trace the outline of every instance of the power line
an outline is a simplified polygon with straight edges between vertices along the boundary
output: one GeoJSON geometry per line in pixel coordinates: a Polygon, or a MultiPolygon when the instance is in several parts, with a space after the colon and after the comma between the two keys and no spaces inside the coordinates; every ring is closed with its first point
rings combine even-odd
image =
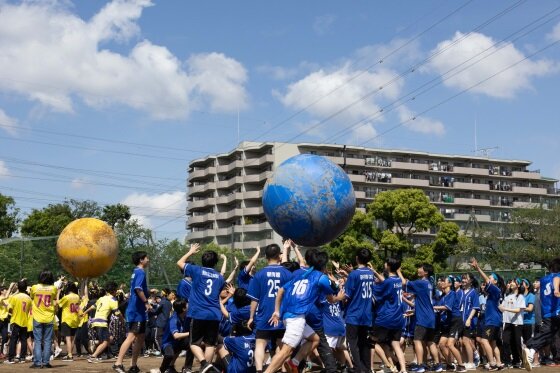
{"type": "Polygon", "coordinates": [[[463,94],[490,80],[495,77],[527,60],[536,55],[550,48],[559,43],[560,43],[560,39],[548,44],[544,47],[516,62],[497,72],[469,87],[451,96],[428,108],[407,120],[403,121],[380,134],[370,138],[363,142],[358,145],[362,146],[398,128],[407,123],[415,120],[424,114],[437,108],[463,94]]]}

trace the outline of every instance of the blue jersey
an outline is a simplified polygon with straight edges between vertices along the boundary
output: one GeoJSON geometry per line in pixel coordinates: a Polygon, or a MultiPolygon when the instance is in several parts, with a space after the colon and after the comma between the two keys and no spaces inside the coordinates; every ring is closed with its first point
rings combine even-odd
{"type": "Polygon", "coordinates": [[[553,279],[556,277],[560,276],[560,274],[552,273],[541,278],[540,282],[541,286],[540,290],[541,310],[542,318],[551,318],[558,314],[558,298],[556,298],[554,294],[553,279]]]}
{"type": "Polygon", "coordinates": [[[185,301],[189,302],[190,294],[192,287],[192,282],[188,280],[184,277],[179,283],[177,287],[177,296],[182,299],[187,300],[185,301]]]}
{"type": "Polygon", "coordinates": [[[269,265],[258,272],[250,283],[249,289],[247,295],[251,299],[258,302],[258,307],[256,311],[255,322],[256,330],[266,330],[285,329],[281,321],[276,328],[268,323],[274,311],[275,305],[275,299],[279,288],[289,281],[292,275],[290,271],[284,267],[279,265],[269,265]]]}
{"type": "Polygon", "coordinates": [[[148,299],[149,295],[145,273],[145,272],[142,268],[136,267],[133,271],[130,284],[130,296],[126,311],[126,318],[127,322],[140,322],[147,321],[148,317],[145,304],[136,292],[138,289],[143,292],[146,299],[148,299]]]}
{"type": "Polygon", "coordinates": [[[373,294],[374,274],[368,267],[363,267],[350,272],[345,287],[345,294],[348,299],[348,302],[346,312],[346,323],[348,324],[362,326],[372,326],[372,320],[373,294]]]}
{"type": "Polygon", "coordinates": [[[249,288],[250,282],[253,278],[253,276],[249,274],[246,270],[246,268],[242,268],[239,272],[237,279],[237,282],[238,288],[242,288],[246,290],[250,289],[249,288]]]}
{"type": "Polygon", "coordinates": [[[525,297],[526,308],[525,308],[523,316],[523,323],[527,325],[531,325],[535,324],[535,311],[534,313],[535,296],[534,294],[529,292],[525,297]],[[532,305],[533,303],[533,311],[529,312],[527,309],[531,303],[532,305]]]}
{"type": "Polygon", "coordinates": [[[239,308],[233,302],[229,302],[225,307],[229,314],[228,318],[223,317],[220,323],[220,334],[224,337],[231,335],[232,329],[234,325],[242,324],[245,321],[249,320],[250,314],[250,307],[249,305],[239,308]]]}
{"type": "Polygon", "coordinates": [[[478,320],[478,312],[480,309],[479,299],[479,295],[476,290],[472,288],[465,292],[464,293],[461,305],[462,318],[464,323],[466,322],[469,317],[472,310],[477,310],[471,320],[471,328],[475,328],[477,324],[478,320]]]}
{"type": "Polygon", "coordinates": [[[379,304],[376,311],[376,317],[374,323],[375,326],[380,326],[389,329],[401,329],[403,325],[402,294],[403,294],[402,285],[402,280],[397,276],[390,276],[380,283],[375,284],[373,288],[373,295],[377,304],[379,304]]]}
{"type": "MultiPolygon", "coordinates": [[[[414,335],[414,331],[416,324],[416,318],[414,313],[413,315],[408,317],[404,317],[404,322],[402,332],[403,330],[403,336],[409,338],[413,337],[414,335]]],[[[407,311],[411,310],[415,309],[408,304],[403,301],[402,306],[402,310],[403,316],[407,311]]]]}
{"type": "Polygon", "coordinates": [[[254,365],[255,335],[248,335],[250,336],[230,337],[224,338],[224,346],[230,355],[231,359],[227,369],[227,373],[253,373],[256,371],[254,365]]]}
{"type": "Polygon", "coordinates": [[[180,340],[177,340],[172,336],[176,333],[184,333],[189,331],[190,325],[190,319],[185,318],[187,317],[181,318],[175,311],[169,319],[164,329],[162,340],[162,351],[168,346],[174,346],[178,344],[180,340]]]}
{"type": "Polygon", "coordinates": [[[433,308],[432,298],[433,290],[433,285],[427,279],[419,279],[419,280],[407,282],[407,291],[415,295],[415,306],[416,324],[428,328],[435,328],[435,314],[433,308]]]}
{"type": "MultiPolygon", "coordinates": [[[[439,299],[434,301],[434,306],[445,306],[447,310],[439,310],[435,313],[435,317],[436,321],[435,324],[437,329],[449,327],[451,323],[451,313],[449,309],[447,309],[446,302],[446,298],[444,293],[439,299]]],[[[450,297],[454,297],[451,294],[450,297]]],[[[454,299],[448,298],[452,300],[454,299]]]]}
{"type": "Polygon", "coordinates": [[[320,304],[320,309],[323,316],[324,334],[330,336],[345,336],[345,325],[344,320],[342,314],[342,310],[339,302],[333,304],[328,302],[326,298],[323,298],[320,304]]]}
{"type": "Polygon", "coordinates": [[[192,277],[192,288],[190,294],[188,314],[192,319],[205,320],[213,320],[217,321],[221,320],[222,316],[220,305],[220,293],[225,283],[223,276],[212,268],[201,267],[193,264],[187,263],[184,268],[184,277],[192,277]]]}
{"type": "Polygon", "coordinates": [[[499,309],[500,302],[501,298],[501,291],[495,284],[488,283],[486,287],[487,297],[485,311],[485,325],[489,326],[502,327],[502,313],[499,309]]]}
{"type": "Polygon", "coordinates": [[[282,318],[286,319],[295,317],[299,315],[307,315],[309,311],[313,308],[316,302],[324,296],[335,293],[327,276],[321,272],[311,268],[303,273],[295,277],[282,287],[285,289],[281,307],[282,318]]]}

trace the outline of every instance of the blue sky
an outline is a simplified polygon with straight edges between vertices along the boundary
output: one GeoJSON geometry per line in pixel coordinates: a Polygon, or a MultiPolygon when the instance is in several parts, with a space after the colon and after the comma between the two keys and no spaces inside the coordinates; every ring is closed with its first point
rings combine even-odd
{"type": "Polygon", "coordinates": [[[0,193],[13,196],[23,213],[69,198],[92,199],[104,204],[128,203],[139,220],[156,231],[156,238],[184,236],[185,184],[188,161],[213,153],[230,151],[240,140],[324,142],[474,155],[476,121],[478,148],[493,148],[492,157],[528,159],[546,176],[560,177],[560,162],[555,155],[560,143],[557,88],[560,84],[560,4],[553,1],[375,1],[189,2],[176,0],[94,1],[0,1],[0,193]]]}

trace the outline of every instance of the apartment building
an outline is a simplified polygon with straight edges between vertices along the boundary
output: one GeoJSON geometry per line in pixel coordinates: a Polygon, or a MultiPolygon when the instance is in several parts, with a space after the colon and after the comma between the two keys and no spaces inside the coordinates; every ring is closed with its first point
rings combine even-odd
{"type": "Polygon", "coordinates": [[[549,208],[560,200],[555,186],[558,180],[542,176],[538,170],[530,170],[531,161],[495,159],[480,157],[440,154],[402,150],[378,149],[330,144],[258,142],[242,142],[237,148],[228,153],[213,155],[192,161],[189,165],[187,185],[187,239],[200,242],[215,242],[220,245],[241,249],[247,249],[281,242],[281,237],[277,235],[266,221],[261,202],[264,185],[277,165],[296,154],[314,154],[324,156],[343,167],[352,181],[356,196],[357,208],[363,210],[376,194],[383,191],[411,187],[423,190],[432,202],[436,205],[447,220],[456,222],[462,229],[468,229],[471,225],[502,224],[511,220],[511,209],[542,205],[549,208]]]}

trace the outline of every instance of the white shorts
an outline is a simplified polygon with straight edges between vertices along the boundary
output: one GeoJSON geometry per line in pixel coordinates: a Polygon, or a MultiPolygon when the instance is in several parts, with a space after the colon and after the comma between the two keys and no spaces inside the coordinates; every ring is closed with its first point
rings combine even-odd
{"type": "Polygon", "coordinates": [[[332,336],[326,335],[326,339],[330,348],[335,349],[340,349],[345,347],[346,341],[345,336],[332,336]]]}
{"type": "Polygon", "coordinates": [[[306,325],[305,317],[304,315],[300,315],[293,318],[284,319],[285,332],[283,337],[282,342],[290,346],[295,349],[299,344],[304,336],[304,333],[306,325]]]}

